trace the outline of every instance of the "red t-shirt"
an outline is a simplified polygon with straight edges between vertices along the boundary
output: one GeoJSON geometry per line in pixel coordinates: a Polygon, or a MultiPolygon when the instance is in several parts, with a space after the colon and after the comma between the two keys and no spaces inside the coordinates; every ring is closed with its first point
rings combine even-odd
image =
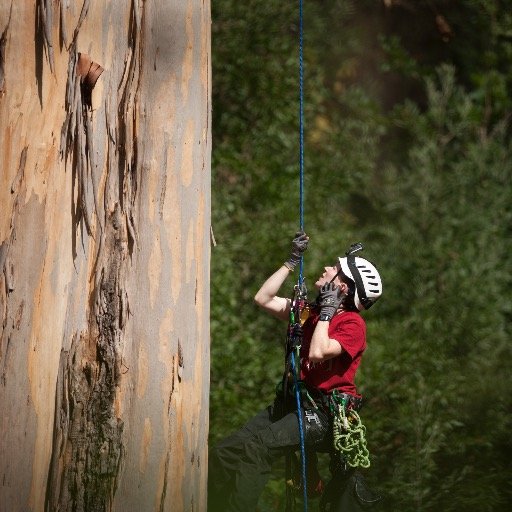
{"type": "Polygon", "coordinates": [[[339,342],[344,351],[340,355],[319,363],[310,363],[308,359],[310,341],[317,323],[319,315],[317,310],[313,310],[303,326],[303,341],[300,353],[301,357],[301,377],[308,386],[318,389],[325,393],[330,392],[335,389],[347,393],[358,395],[354,381],[355,375],[363,353],[366,348],[366,324],[358,312],[342,312],[335,315],[329,325],[328,333],[330,338],[339,342]]]}

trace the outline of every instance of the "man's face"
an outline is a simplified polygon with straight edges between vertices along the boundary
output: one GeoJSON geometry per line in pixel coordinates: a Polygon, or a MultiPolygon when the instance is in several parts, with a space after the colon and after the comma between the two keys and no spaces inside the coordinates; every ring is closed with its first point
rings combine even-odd
{"type": "MultiPolygon", "coordinates": [[[[338,262],[335,266],[328,266],[324,267],[324,271],[322,275],[318,279],[315,283],[315,287],[319,288],[323,285],[330,282],[333,277],[339,272],[341,268],[338,262]]],[[[334,285],[340,286],[344,285],[338,276],[334,281],[334,285]]]]}

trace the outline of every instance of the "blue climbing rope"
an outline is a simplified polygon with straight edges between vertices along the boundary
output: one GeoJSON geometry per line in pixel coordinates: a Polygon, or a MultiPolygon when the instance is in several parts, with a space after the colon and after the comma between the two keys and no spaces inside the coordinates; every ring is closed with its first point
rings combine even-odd
{"type": "MultiPolygon", "coordinates": [[[[304,231],[304,97],[303,84],[304,80],[303,51],[303,0],[299,0],[299,177],[299,209],[300,229],[304,231]]],[[[307,485],[307,464],[305,450],[305,441],[300,393],[295,362],[295,352],[291,353],[291,365],[293,376],[299,425],[302,475],[303,503],[303,511],[307,512],[308,508],[307,485]]],[[[304,285],[303,268],[303,256],[301,256],[298,283],[297,282],[298,289],[302,291],[304,285]]],[[[297,321],[300,321],[300,313],[297,321]]]]}
{"type": "Polygon", "coordinates": [[[307,478],[306,457],[305,452],[304,431],[301,402],[299,384],[298,385],[297,372],[295,362],[295,352],[292,352],[291,357],[291,365],[294,383],[296,401],[299,427],[301,459],[302,465],[302,478],[303,500],[303,508],[305,512],[308,510],[307,485],[307,478]]]}
{"type": "MultiPolygon", "coordinates": [[[[304,120],[304,97],[303,84],[304,80],[303,61],[303,0],[299,0],[299,178],[299,213],[300,229],[304,231],[304,120]]],[[[299,286],[302,286],[303,282],[303,258],[301,258],[299,276],[299,286]]]]}

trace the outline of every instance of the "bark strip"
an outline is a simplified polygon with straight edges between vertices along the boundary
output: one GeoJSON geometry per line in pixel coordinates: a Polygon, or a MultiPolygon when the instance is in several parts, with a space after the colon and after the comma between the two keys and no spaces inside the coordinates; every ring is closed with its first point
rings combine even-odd
{"type": "Polygon", "coordinates": [[[53,74],[55,70],[55,58],[54,53],[52,32],[53,24],[53,0],[39,0],[37,9],[38,9],[40,27],[39,27],[43,34],[43,38],[51,72],[53,74]]]}

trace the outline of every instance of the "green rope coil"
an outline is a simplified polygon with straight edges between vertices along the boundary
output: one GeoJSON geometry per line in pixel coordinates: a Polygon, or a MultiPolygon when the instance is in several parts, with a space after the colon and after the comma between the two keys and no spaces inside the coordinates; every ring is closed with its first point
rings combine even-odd
{"type": "Polygon", "coordinates": [[[349,466],[367,468],[370,466],[369,453],[365,436],[366,430],[358,414],[355,410],[351,409],[346,413],[345,403],[332,402],[331,407],[333,414],[333,429],[334,449],[339,452],[349,466]]]}

